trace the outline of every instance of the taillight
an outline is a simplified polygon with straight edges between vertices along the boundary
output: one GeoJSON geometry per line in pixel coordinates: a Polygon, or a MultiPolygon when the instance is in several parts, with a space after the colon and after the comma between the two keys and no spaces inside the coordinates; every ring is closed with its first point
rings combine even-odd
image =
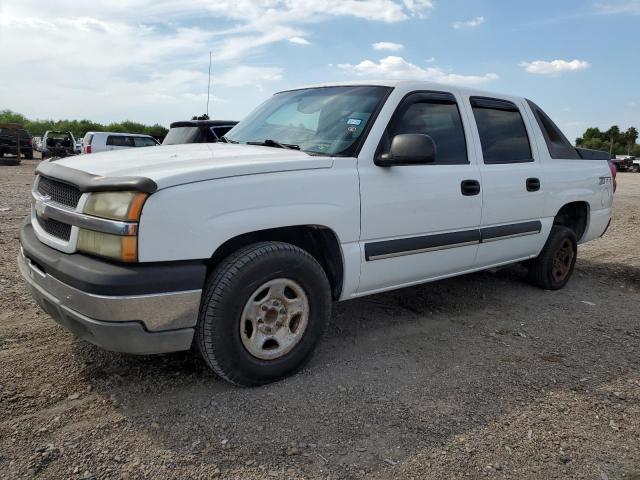
{"type": "Polygon", "coordinates": [[[616,178],[617,174],[617,169],[615,165],[612,161],[609,161],[609,165],[612,176],[613,192],[615,193],[617,186],[617,182],[616,178]]]}
{"type": "Polygon", "coordinates": [[[91,145],[87,145],[85,149],[87,154],[93,153],[92,152],[92,147],[91,145]]]}

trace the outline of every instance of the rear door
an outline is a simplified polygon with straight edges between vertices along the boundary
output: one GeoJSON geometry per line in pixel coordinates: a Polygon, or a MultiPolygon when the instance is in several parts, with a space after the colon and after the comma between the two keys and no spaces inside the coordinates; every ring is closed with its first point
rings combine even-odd
{"type": "Polygon", "coordinates": [[[544,241],[541,219],[543,215],[545,186],[541,180],[542,168],[536,146],[533,142],[534,134],[524,112],[523,101],[500,98],[471,96],[466,104],[475,122],[473,133],[476,137],[477,154],[481,164],[481,180],[483,191],[483,201],[481,227],[481,240],[476,261],[476,267],[486,267],[529,257],[538,253],[544,241]]]}
{"type": "Polygon", "coordinates": [[[416,91],[405,96],[393,114],[380,140],[377,151],[358,157],[361,194],[361,241],[363,255],[359,293],[371,292],[420,282],[461,272],[472,268],[478,247],[482,200],[480,189],[468,186],[479,185],[480,175],[475,159],[473,145],[465,133],[469,127],[460,111],[458,98],[451,92],[416,91]],[[417,133],[431,136],[436,146],[435,164],[383,167],[374,164],[375,156],[387,151],[394,135],[407,133],[417,133]]]}

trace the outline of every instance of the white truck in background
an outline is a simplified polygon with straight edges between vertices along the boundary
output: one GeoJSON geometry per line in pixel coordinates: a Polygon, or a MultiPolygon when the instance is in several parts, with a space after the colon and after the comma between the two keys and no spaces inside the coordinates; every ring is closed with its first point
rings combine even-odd
{"type": "Polygon", "coordinates": [[[158,146],[159,142],[154,137],[144,134],[138,134],[115,132],[91,132],[85,134],[81,142],[81,147],[82,153],[86,154],[125,149],[130,148],[136,148],[152,146],[158,146]]]}
{"type": "Polygon", "coordinates": [[[383,81],[319,85],[281,92],[273,96],[224,136],[222,142],[165,146],[100,153],[40,164],[34,185],[32,216],[21,232],[20,269],[38,303],[58,322],[80,337],[109,350],[143,354],[187,350],[194,344],[212,370],[225,379],[239,385],[261,385],[293,373],[308,360],[329,322],[331,303],[518,262],[527,265],[531,283],[545,289],[563,288],[573,271],[579,245],[602,236],[610,223],[615,180],[608,154],[574,148],[539,106],[523,98],[415,81],[383,81]]]}

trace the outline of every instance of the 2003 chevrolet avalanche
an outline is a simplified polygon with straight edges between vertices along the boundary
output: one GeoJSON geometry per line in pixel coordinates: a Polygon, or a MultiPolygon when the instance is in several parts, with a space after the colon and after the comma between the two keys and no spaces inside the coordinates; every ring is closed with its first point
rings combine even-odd
{"type": "Polygon", "coordinates": [[[610,221],[615,178],[605,154],[574,148],[539,106],[525,99],[421,82],[395,81],[322,85],[281,92],[270,98],[228,133],[222,143],[180,145],[102,153],[41,163],[37,169],[31,219],[21,230],[19,266],[38,303],[59,323],[86,340],[107,349],[142,354],[188,350],[194,343],[210,367],[221,377],[240,385],[260,385],[292,373],[309,358],[329,321],[332,302],[517,262],[527,262],[531,282],[546,289],[561,289],[572,275],[578,245],[603,235],[610,221]]]}

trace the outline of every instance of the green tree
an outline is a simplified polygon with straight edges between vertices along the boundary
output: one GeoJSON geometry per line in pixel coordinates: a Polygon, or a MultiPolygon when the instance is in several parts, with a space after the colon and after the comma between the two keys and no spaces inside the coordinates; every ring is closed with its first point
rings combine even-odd
{"type": "Polygon", "coordinates": [[[613,126],[608,130],[602,133],[598,128],[592,127],[587,129],[582,136],[576,139],[576,146],[589,149],[600,150],[607,150],[612,154],[625,154],[636,156],[640,156],[640,146],[636,143],[639,137],[637,128],[632,126],[622,133],[618,126],[613,126]]]}
{"type": "Polygon", "coordinates": [[[129,121],[115,122],[105,125],[87,119],[77,120],[53,120],[41,119],[31,120],[19,113],[8,110],[0,110],[0,122],[5,123],[21,123],[32,135],[41,136],[48,130],[54,130],[69,131],[73,132],[76,137],[81,138],[89,131],[108,131],[149,134],[157,138],[162,138],[167,135],[168,129],[158,124],[149,126],[138,122],[129,121]]]}
{"type": "Polygon", "coordinates": [[[609,142],[609,153],[613,155],[614,151],[615,144],[620,138],[620,129],[617,125],[613,125],[615,126],[610,127],[605,134],[609,142]]]}
{"type": "Polygon", "coordinates": [[[627,151],[627,155],[631,155],[632,149],[636,144],[639,135],[638,131],[635,127],[631,127],[626,130],[624,134],[624,138],[626,143],[627,151]]]}
{"type": "Polygon", "coordinates": [[[208,120],[210,119],[208,115],[208,114],[205,113],[199,116],[194,116],[193,115],[192,120],[208,120]]]}

